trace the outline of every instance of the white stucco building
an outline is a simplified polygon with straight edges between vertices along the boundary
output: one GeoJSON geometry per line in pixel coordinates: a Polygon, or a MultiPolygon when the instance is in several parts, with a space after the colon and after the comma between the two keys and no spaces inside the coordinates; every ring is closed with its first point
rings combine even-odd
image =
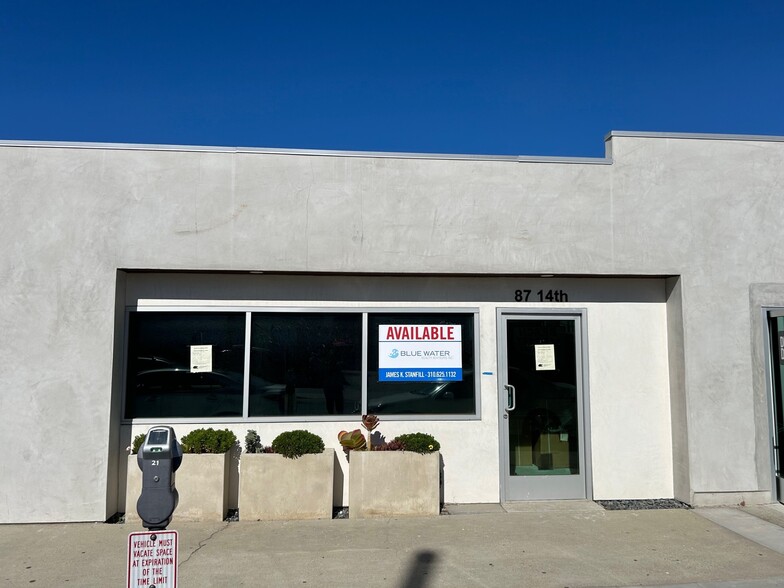
{"type": "MultiPolygon", "coordinates": [[[[606,138],[606,157],[565,159],[17,142],[0,142],[0,223],[3,239],[0,267],[0,522],[102,521],[125,509],[125,450],[133,436],[155,423],[172,425],[179,436],[202,426],[258,431],[266,445],[284,429],[308,428],[336,448],[338,430],[358,428],[362,412],[378,412],[384,436],[417,431],[432,433],[443,446],[443,501],[468,503],[547,499],[675,498],[696,505],[783,501],[777,429],[783,426],[781,387],[784,356],[784,210],[784,138],[616,132],[606,138]]],[[[335,506],[348,504],[347,463],[339,451],[339,464],[335,506]]]]}

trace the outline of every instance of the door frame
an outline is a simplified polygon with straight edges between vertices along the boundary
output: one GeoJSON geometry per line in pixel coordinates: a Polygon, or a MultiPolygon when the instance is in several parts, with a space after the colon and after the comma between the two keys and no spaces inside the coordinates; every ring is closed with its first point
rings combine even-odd
{"type": "MultiPolygon", "coordinates": [[[[768,414],[768,424],[769,428],[768,435],[770,458],[771,488],[771,500],[784,504],[784,470],[782,476],[777,475],[777,464],[780,470],[784,469],[784,464],[778,463],[778,457],[775,446],[783,441],[779,436],[777,431],[775,377],[773,373],[774,367],[775,348],[773,336],[774,332],[771,328],[772,319],[784,316],[784,307],[776,306],[762,306],[764,345],[765,375],[767,392],[768,414]]],[[[782,387],[782,394],[784,397],[784,381],[782,387]]]]}
{"type": "Polygon", "coordinates": [[[504,419],[505,407],[502,399],[506,397],[506,391],[503,386],[506,376],[504,372],[508,365],[507,360],[505,319],[521,317],[546,318],[551,317],[556,320],[562,317],[567,317],[575,319],[580,331],[580,337],[575,339],[580,348],[581,368],[576,376],[580,379],[582,393],[577,400],[582,403],[582,436],[580,440],[583,453],[581,467],[584,474],[585,500],[593,500],[592,455],[590,440],[590,408],[587,319],[587,308],[564,308],[560,307],[538,308],[514,307],[516,308],[497,308],[496,317],[497,359],[497,390],[496,397],[498,405],[499,477],[500,498],[502,503],[512,501],[507,495],[507,481],[509,477],[506,466],[509,462],[509,442],[507,426],[508,420],[504,419]]]}

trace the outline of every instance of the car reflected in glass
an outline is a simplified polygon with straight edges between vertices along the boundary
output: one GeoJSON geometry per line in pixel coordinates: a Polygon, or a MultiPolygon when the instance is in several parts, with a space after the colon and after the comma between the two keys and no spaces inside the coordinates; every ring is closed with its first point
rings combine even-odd
{"type": "Polygon", "coordinates": [[[134,408],[137,417],[183,417],[204,415],[213,416],[242,416],[242,401],[243,389],[242,374],[231,372],[192,372],[186,368],[166,368],[142,371],[136,374],[135,381],[134,408]]]}
{"type": "Polygon", "coordinates": [[[475,410],[473,387],[473,372],[465,372],[463,380],[457,381],[422,382],[384,382],[383,393],[379,390],[369,393],[368,402],[368,413],[376,414],[474,414],[475,410]]]}

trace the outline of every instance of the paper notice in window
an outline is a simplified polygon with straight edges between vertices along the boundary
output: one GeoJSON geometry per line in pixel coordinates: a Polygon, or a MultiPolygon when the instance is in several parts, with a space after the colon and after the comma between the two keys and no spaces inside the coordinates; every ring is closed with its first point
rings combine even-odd
{"type": "Polygon", "coordinates": [[[535,345],[535,353],[536,371],[551,370],[556,370],[554,347],[554,344],[544,344],[542,345],[535,345]]]}
{"type": "Polygon", "coordinates": [[[192,345],[190,348],[190,364],[192,373],[203,372],[212,372],[212,345],[192,345]]]}

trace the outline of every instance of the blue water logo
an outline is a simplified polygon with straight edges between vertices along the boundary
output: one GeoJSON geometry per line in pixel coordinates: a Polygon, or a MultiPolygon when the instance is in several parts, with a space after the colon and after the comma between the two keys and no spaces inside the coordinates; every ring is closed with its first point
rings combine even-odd
{"type": "Polygon", "coordinates": [[[398,357],[399,355],[399,351],[396,349],[392,349],[391,353],[389,353],[388,357],[393,359],[398,357]]]}

